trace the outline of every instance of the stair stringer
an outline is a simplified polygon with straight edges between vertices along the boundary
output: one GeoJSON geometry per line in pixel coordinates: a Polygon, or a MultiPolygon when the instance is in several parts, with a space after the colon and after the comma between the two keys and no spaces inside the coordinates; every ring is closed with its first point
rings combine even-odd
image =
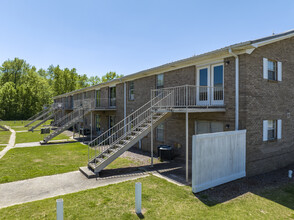
{"type": "MultiPolygon", "coordinates": [[[[151,129],[151,125],[148,125],[148,127],[133,139],[123,147],[106,159],[96,167],[93,169],[94,168],[90,166],[88,167],[94,171],[95,174],[97,174],[102,170],[116,159],[126,151],[136,144],[138,141],[150,133],[151,129]]],[[[161,123],[171,116],[172,113],[171,112],[167,112],[167,113],[153,123],[153,126],[156,127],[161,123]]],[[[92,161],[87,164],[89,164],[96,159],[93,159],[92,161]]],[[[101,155],[103,152],[100,154],[101,155]]]]}
{"type": "Polygon", "coordinates": [[[0,125],[0,128],[4,130],[4,131],[8,131],[9,129],[7,127],[0,125]]]}
{"type": "Polygon", "coordinates": [[[52,108],[48,108],[48,110],[47,108],[45,112],[44,110],[42,111],[43,113],[38,116],[30,122],[23,127],[27,127],[36,121],[45,116],[53,110],[52,108]]]}
{"type": "Polygon", "coordinates": [[[74,118],[70,121],[61,127],[60,127],[52,133],[47,136],[47,137],[45,137],[42,143],[47,143],[47,142],[55,137],[72,126],[79,120],[83,117],[87,115],[91,110],[87,110],[89,111],[85,111],[83,115],[82,113],[81,115],[74,118]],[[49,137],[50,135],[50,138],[47,138],[49,137]]]}

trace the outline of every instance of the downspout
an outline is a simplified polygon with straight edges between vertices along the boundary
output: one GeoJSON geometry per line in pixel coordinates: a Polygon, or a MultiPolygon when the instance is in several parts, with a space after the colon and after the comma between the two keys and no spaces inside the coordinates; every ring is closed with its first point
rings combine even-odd
{"type": "Polygon", "coordinates": [[[229,53],[233,55],[235,58],[235,130],[239,130],[239,56],[234,53],[233,53],[231,48],[229,48],[229,53]]]}

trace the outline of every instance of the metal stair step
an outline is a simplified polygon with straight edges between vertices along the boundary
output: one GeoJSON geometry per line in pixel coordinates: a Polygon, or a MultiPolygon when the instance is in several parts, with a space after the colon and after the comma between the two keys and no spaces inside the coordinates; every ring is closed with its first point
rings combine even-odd
{"type": "Polygon", "coordinates": [[[126,145],[116,144],[114,145],[117,146],[120,148],[124,147],[126,145]]]}
{"type": "Polygon", "coordinates": [[[103,153],[102,155],[104,160],[105,157],[108,158],[112,155],[108,153],[103,153]]]}
{"type": "Polygon", "coordinates": [[[88,166],[94,170],[96,168],[96,164],[94,163],[88,163],[88,166]]]}
{"type": "Polygon", "coordinates": [[[129,139],[133,139],[137,136],[129,135],[125,137],[129,139]]]}
{"type": "Polygon", "coordinates": [[[124,142],[125,144],[130,142],[130,140],[123,140],[125,139],[121,140],[120,142],[124,142]]]}

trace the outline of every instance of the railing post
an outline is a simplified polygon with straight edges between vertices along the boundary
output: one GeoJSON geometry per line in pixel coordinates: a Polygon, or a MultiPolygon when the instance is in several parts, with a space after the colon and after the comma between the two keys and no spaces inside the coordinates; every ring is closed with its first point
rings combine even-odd
{"type": "Polygon", "coordinates": [[[187,87],[188,88],[186,84],[185,89],[185,99],[186,105],[185,103],[187,109],[188,106],[188,94],[187,89],[188,91],[187,87]]]}
{"type": "Polygon", "coordinates": [[[153,113],[153,109],[152,96],[152,89],[151,91],[151,106],[150,110],[151,116],[151,167],[153,167],[153,115],[152,117],[153,113]]]}

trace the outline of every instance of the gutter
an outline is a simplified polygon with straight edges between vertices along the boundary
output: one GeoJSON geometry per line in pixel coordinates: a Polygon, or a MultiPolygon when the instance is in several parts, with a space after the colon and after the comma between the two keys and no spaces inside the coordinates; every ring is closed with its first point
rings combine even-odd
{"type": "Polygon", "coordinates": [[[230,47],[228,52],[235,57],[235,130],[239,130],[239,56],[234,53],[233,53],[231,48],[230,47]]]}

